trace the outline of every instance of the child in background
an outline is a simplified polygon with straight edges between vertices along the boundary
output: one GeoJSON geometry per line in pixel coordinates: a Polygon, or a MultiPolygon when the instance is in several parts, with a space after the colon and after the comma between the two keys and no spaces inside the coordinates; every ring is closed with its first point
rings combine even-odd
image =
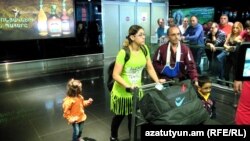
{"type": "Polygon", "coordinates": [[[73,141],[83,141],[83,139],[81,139],[81,136],[84,123],[87,117],[83,109],[91,104],[92,104],[93,100],[92,98],[87,99],[89,100],[84,100],[84,98],[82,95],[82,83],[78,80],[72,79],[68,81],[67,86],[67,96],[64,98],[62,106],[63,108],[63,117],[69,121],[67,122],[73,126],[73,141]]]}
{"type": "Polygon", "coordinates": [[[207,110],[211,119],[216,118],[216,111],[214,95],[211,92],[212,83],[209,77],[207,76],[199,76],[198,79],[198,84],[199,86],[197,90],[198,90],[197,95],[198,93],[198,96],[201,100],[205,109],[207,110]]]}

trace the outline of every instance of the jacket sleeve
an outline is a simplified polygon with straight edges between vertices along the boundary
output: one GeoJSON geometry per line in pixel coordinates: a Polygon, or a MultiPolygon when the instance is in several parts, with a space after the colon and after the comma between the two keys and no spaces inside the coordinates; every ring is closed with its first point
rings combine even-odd
{"type": "MultiPolygon", "coordinates": [[[[184,39],[189,40],[197,40],[200,35],[202,34],[203,30],[202,26],[199,25],[196,30],[195,34],[190,36],[186,36],[186,38],[184,39]]],[[[186,34],[185,33],[185,35],[186,35],[186,34]]]]}
{"type": "Polygon", "coordinates": [[[209,31],[206,36],[205,42],[205,46],[207,43],[212,43],[211,36],[212,36],[210,31],[209,31]]]}
{"type": "Polygon", "coordinates": [[[75,117],[74,118],[71,114],[71,110],[73,102],[73,101],[67,98],[65,98],[62,105],[63,109],[63,117],[68,120],[69,123],[72,123],[76,120],[75,117]]]}
{"type": "Polygon", "coordinates": [[[184,33],[183,32],[183,36],[187,36],[189,34],[186,34],[190,32],[189,31],[191,27],[192,26],[188,26],[188,27],[184,33]]]}
{"type": "Polygon", "coordinates": [[[217,47],[223,47],[224,43],[225,43],[226,37],[225,33],[220,31],[220,33],[219,31],[216,39],[214,42],[214,45],[217,47]]]}
{"type": "Polygon", "coordinates": [[[89,100],[85,100],[83,96],[81,94],[80,96],[81,98],[83,103],[83,107],[88,107],[90,104],[89,100]]]}
{"type": "Polygon", "coordinates": [[[197,81],[198,79],[198,75],[195,61],[194,60],[192,53],[188,47],[186,47],[186,52],[185,63],[187,66],[187,70],[188,74],[192,81],[197,81]]]}
{"type": "Polygon", "coordinates": [[[161,74],[161,72],[163,69],[165,65],[163,62],[164,57],[163,59],[162,54],[163,53],[161,49],[162,47],[162,46],[158,48],[155,53],[153,59],[153,65],[155,69],[155,71],[159,74],[161,74]]]}

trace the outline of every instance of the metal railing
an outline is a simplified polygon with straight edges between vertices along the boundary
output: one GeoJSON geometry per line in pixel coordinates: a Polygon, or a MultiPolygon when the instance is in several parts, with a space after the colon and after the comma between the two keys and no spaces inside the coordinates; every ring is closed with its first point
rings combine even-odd
{"type": "Polygon", "coordinates": [[[6,81],[10,81],[29,78],[38,77],[51,74],[60,72],[64,72],[81,69],[91,67],[102,66],[104,58],[102,53],[98,54],[80,55],[76,56],[64,57],[59,58],[47,59],[28,61],[6,63],[4,63],[0,64],[0,82],[6,81]]]}

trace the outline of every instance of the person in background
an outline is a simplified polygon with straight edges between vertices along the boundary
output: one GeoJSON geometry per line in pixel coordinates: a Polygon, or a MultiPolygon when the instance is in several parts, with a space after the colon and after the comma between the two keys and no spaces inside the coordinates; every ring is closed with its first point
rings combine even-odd
{"type": "Polygon", "coordinates": [[[168,26],[165,25],[165,22],[163,18],[159,18],[157,21],[158,27],[155,32],[157,35],[159,39],[161,37],[164,36],[164,38],[167,32],[168,26]]]}
{"type": "MultiPolygon", "coordinates": [[[[226,37],[231,33],[232,27],[231,23],[233,22],[229,22],[228,17],[226,14],[222,14],[220,17],[219,29],[223,31],[224,31],[224,32],[226,35],[226,37]]],[[[225,62],[226,54],[224,49],[218,56],[217,54],[217,58],[219,62],[221,65],[220,70],[221,68],[221,73],[223,74],[223,78],[224,76],[225,62]]]]}
{"type": "Polygon", "coordinates": [[[168,20],[168,27],[171,27],[176,25],[175,22],[174,18],[173,17],[169,17],[168,20]]]}
{"type": "Polygon", "coordinates": [[[159,18],[157,21],[158,25],[158,27],[155,32],[156,36],[157,36],[159,45],[163,44],[166,40],[165,36],[167,32],[168,26],[166,26],[163,18],[159,18]]]}
{"type": "MultiPolygon", "coordinates": [[[[142,72],[145,66],[148,73],[153,80],[153,81],[157,83],[162,83],[166,80],[159,80],[157,75],[152,64],[149,53],[145,56],[142,49],[144,47],[148,53],[149,52],[147,47],[145,44],[145,34],[144,30],[141,26],[137,25],[132,25],[129,29],[128,34],[122,46],[129,48],[130,52],[130,59],[124,65],[124,58],[126,53],[124,49],[121,49],[116,57],[116,60],[113,72],[113,78],[115,81],[111,93],[111,98],[110,109],[114,114],[111,125],[111,134],[110,141],[118,141],[118,130],[121,123],[125,116],[128,116],[128,122],[129,136],[131,132],[131,124],[132,110],[133,106],[132,103],[133,96],[130,91],[127,91],[141,86],[142,72]]],[[[140,92],[139,97],[143,96],[140,92]]]]}
{"type": "MultiPolygon", "coordinates": [[[[232,32],[229,34],[228,35],[224,44],[224,52],[226,55],[225,61],[224,76],[226,81],[229,81],[230,79],[229,77],[230,75],[231,70],[233,69],[233,73],[235,71],[236,57],[235,58],[236,54],[235,52],[237,45],[238,45],[242,42],[241,41],[239,38],[240,34],[243,30],[243,26],[241,22],[237,21],[233,24],[232,28],[232,32]]],[[[234,78],[232,79],[233,81],[234,79],[234,78]]]]}
{"type": "Polygon", "coordinates": [[[92,104],[93,100],[92,98],[87,99],[89,100],[84,100],[84,98],[82,95],[82,84],[79,80],[72,79],[68,81],[67,86],[67,95],[63,100],[62,106],[63,108],[63,116],[66,120],[67,118],[68,123],[72,125],[73,129],[73,137],[72,141],[83,141],[83,139],[81,137],[84,124],[84,123],[87,118],[87,117],[84,110],[85,108],[86,107],[92,104]]]}
{"type": "Polygon", "coordinates": [[[204,51],[204,33],[202,25],[198,23],[198,18],[195,16],[191,16],[190,20],[191,24],[187,29],[181,38],[184,41],[188,41],[191,50],[195,60],[196,66],[197,69],[199,74],[201,74],[200,64],[201,62],[201,58],[204,51]]]}
{"type": "Polygon", "coordinates": [[[219,78],[222,79],[224,78],[224,68],[223,64],[219,65],[218,66],[218,61],[216,57],[216,56],[222,52],[221,50],[217,50],[216,47],[223,47],[224,44],[226,39],[226,35],[224,31],[223,31],[218,28],[218,24],[215,22],[213,22],[209,32],[208,33],[206,37],[205,44],[208,47],[205,50],[207,57],[210,63],[209,64],[209,69],[212,70],[215,68],[215,70],[211,72],[215,73],[216,76],[217,74],[219,78]],[[216,67],[219,66],[218,68],[216,67]]]}
{"type": "Polygon", "coordinates": [[[216,108],[215,104],[216,105],[214,93],[213,95],[212,90],[212,82],[209,77],[204,75],[205,76],[200,76],[198,77],[198,81],[199,87],[197,89],[198,98],[201,99],[202,102],[204,107],[208,112],[211,119],[217,118],[216,117],[216,108]]]}
{"type": "Polygon", "coordinates": [[[208,31],[209,32],[212,25],[213,21],[208,21],[208,22],[203,24],[204,35],[207,35],[208,31]]]}
{"type": "Polygon", "coordinates": [[[181,35],[183,35],[188,27],[189,25],[189,19],[186,17],[184,17],[182,21],[182,24],[178,26],[181,32],[181,35]]]}
{"type": "Polygon", "coordinates": [[[160,78],[166,79],[166,80],[178,78],[180,80],[190,79],[194,82],[197,87],[198,85],[198,75],[192,53],[188,47],[180,42],[181,34],[179,28],[176,26],[172,26],[174,27],[169,27],[167,34],[169,39],[169,42],[159,47],[157,51],[155,53],[153,59],[153,63],[154,67],[160,78]]]}
{"type": "MultiPolygon", "coordinates": [[[[235,124],[240,125],[250,125],[250,81],[243,81],[235,75],[239,73],[236,68],[235,74],[234,87],[234,89],[237,94],[241,93],[240,96],[236,112],[235,120],[235,124]]],[[[245,23],[245,30],[241,32],[239,39],[240,40],[247,42],[250,42],[250,20],[247,20],[245,23]]],[[[241,60],[235,59],[239,61],[243,61],[245,60],[241,60]]],[[[238,55],[235,56],[238,57],[238,55]]],[[[237,69],[237,64],[236,67],[237,69]]]]}
{"type": "Polygon", "coordinates": [[[248,20],[246,21],[244,26],[245,30],[242,31],[239,37],[237,37],[237,40],[241,40],[245,42],[250,42],[250,20],[248,20]]]}
{"type": "Polygon", "coordinates": [[[232,27],[231,23],[230,25],[229,23],[228,16],[226,14],[222,14],[220,17],[219,29],[225,32],[226,36],[231,33],[232,27]]]}

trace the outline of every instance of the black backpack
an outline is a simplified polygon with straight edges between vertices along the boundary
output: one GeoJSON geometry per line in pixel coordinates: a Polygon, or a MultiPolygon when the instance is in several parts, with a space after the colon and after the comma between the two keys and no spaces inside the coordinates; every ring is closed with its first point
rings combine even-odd
{"type": "MultiPolygon", "coordinates": [[[[109,91],[110,93],[113,87],[114,83],[114,81],[115,81],[112,76],[115,63],[115,60],[111,62],[108,68],[108,76],[107,87],[109,91]]],[[[128,47],[124,47],[121,49],[124,49],[126,53],[125,55],[124,62],[124,66],[126,63],[130,58],[130,51],[128,47]]],[[[146,58],[147,54],[147,51],[145,47],[146,46],[142,46],[140,47],[146,58]]]]}

